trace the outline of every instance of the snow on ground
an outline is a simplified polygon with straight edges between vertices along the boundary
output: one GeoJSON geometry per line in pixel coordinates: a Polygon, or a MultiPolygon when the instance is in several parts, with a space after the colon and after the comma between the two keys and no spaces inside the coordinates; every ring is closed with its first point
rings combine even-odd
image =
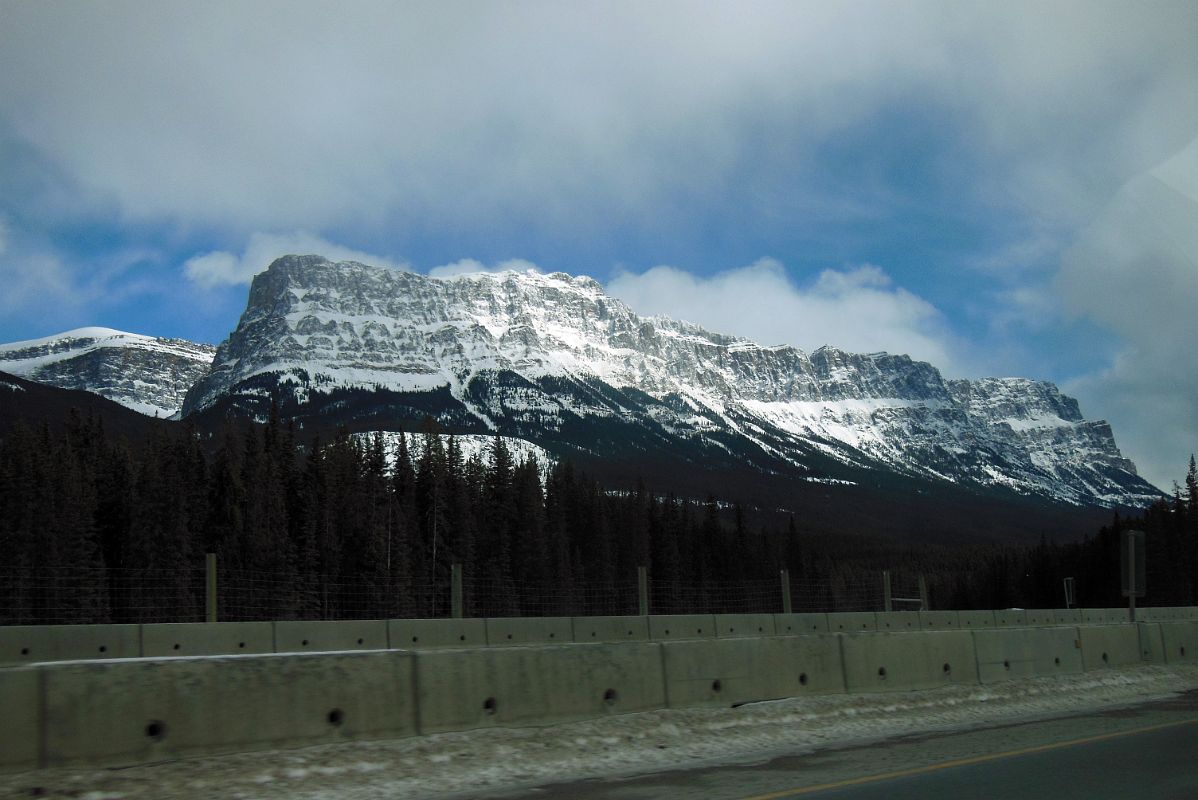
{"type": "Polygon", "coordinates": [[[390,741],[344,743],[299,749],[191,759],[116,770],[57,769],[0,776],[0,797],[92,798],[96,800],[206,798],[345,800],[477,797],[522,786],[601,776],[611,777],[714,763],[759,763],[768,757],[928,731],[960,729],[1072,714],[1166,697],[1198,686],[1198,667],[1152,666],[978,686],[955,686],[919,692],[814,696],[723,708],[652,711],[553,726],[479,730],[390,741]]]}

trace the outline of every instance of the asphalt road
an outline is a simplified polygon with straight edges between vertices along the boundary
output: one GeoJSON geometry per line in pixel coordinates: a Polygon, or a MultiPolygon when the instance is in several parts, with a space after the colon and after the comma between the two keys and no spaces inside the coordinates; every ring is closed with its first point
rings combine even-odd
{"type": "Polygon", "coordinates": [[[714,800],[784,800],[788,798],[831,800],[921,800],[991,798],[1071,800],[1198,800],[1198,690],[1170,700],[1067,717],[968,730],[915,735],[863,745],[769,758],[758,763],[704,767],[624,779],[592,780],[548,786],[502,796],[522,800],[644,800],[648,798],[710,798],[714,800]]]}

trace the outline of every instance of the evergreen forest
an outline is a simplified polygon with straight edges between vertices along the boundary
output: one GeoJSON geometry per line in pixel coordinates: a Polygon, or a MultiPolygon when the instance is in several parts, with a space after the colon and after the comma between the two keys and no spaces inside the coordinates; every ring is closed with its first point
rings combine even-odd
{"type": "Polygon", "coordinates": [[[565,460],[549,467],[531,458],[516,460],[500,437],[485,452],[466,457],[454,436],[441,436],[431,419],[389,451],[381,436],[338,434],[330,440],[299,442],[296,430],[273,414],[267,424],[230,423],[210,438],[185,425],[157,428],[137,444],[107,433],[99,417],[72,412],[62,428],[15,426],[0,441],[0,624],[199,621],[204,618],[206,553],[216,555],[221,620],[429,617],[449,615],[453,565],[459,565],[466,616],[638,614],[637,569],[648,568],[651,613],[781,612],[781,574],[786,569],[794,611],[882,610],[881,571],[893,573],[896,595],[911,597],[918,574],[925,577],[932,609],[1063,608],[1063,579],[1074,577],[1078,606],[1120,606],[1119,555],[1123,530],[1144,529],[1147,543],[1147,605],[1198,605],[1198,482],[1192,457],[1182,486],[1137,516],[1113,515],[1109,524],[1080,541],[951,545],[906,542],[883,537],[805,531],[802,509],[769,512],[738,506],[734,497],[681,498],[638,483],[633,491],[609,491],[565,460]]]}

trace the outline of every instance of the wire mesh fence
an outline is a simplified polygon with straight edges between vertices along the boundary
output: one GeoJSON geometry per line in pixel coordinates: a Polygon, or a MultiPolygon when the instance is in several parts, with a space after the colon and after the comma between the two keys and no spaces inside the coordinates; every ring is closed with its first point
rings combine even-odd
{"type": "Polygon", "coordinates": [[[453,616],[456,608],[467,617],[636,615],[647,609],[652,614],[810,612],[879,611],[885,608],[883,579],[850,581],[839,577],[819,579],[782,575],[772,580],[689,583],[646,576],[644,595],[637,575],[597,582],[564,580],[550,585],[529,585],[510,579],[463,574],[456,584],[451,574],[432,578],[387,578],[345,581],[320,576],[271,573],[222,568],[211,576],[205,568],[181,570],[128,569],[36,571],[0,567],[0,625],[206,622],[213,604],[218,621],[439,618],[453,616]],[[214,578],[215,596],[210,595],[210,578],[214,578]]]}

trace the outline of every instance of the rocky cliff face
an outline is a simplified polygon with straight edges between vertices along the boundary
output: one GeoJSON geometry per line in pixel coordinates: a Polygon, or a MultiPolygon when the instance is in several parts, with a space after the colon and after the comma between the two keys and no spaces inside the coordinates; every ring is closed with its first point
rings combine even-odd
{"type": "Polygon", "coordinates": [[[589,278],[537,273],[474,274],[444,279],[310,256],[288,256],[277,261],[253,281],[248,305],[235,331],[219,346],[211,370],[186,394],[185,415],[225,401],[251,408],[268,396],[294,408],[321,406],[324,414],[363,408],[370,396],[392,398],[409,410],[427,409],[450,425],[522,436],[547,446],[601,453],[605,447],[686,448],[697,458],[716,451],[773,471],[784,463],[802,480],[842,480],[849,472],[827,468],[834,463],[858,472],[885,471],[981,487],[1005,487],[1018,493],[1084,505],[1135,505],[1157,496],[1117,450],[1108,424],[1084,420],[1076,404],[1050,384],[1022,379],[945,380],[933,366],[893,354],[853,354],[825,347],[808,354],[791,347],[767,347],[667,318],[638,316],[589,278]]]}
{"type": "Polygon", "coordinates": [[[40,339],[0,345],[0,371],[61,388],[91,391],[149,416],[171,417],[180,411],[186,391],[209,370],[215,348],[182,340],[157,338],[96,327],[79,329],[40,339]]]}

